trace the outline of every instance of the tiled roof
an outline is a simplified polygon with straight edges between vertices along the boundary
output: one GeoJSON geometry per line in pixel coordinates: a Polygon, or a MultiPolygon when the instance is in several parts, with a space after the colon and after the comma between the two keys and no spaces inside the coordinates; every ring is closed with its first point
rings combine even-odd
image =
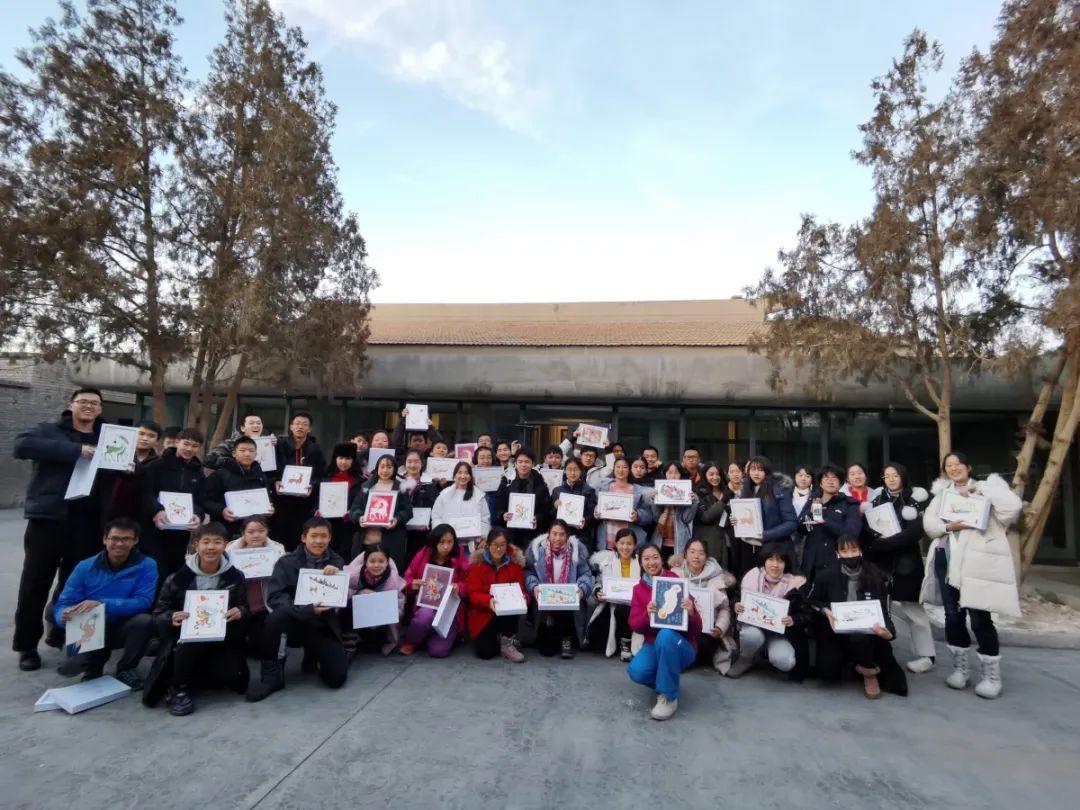
{"type": "Polygon", "coordinates": [[[593,346],[653,346],[722,347],[745,346],[754,332],[764,325],[759,311],[747,302],[735,299],[715,302],[639,302],[592,304],[477,305],[380,305],[373,309],[369,344],[376,345],[515,346],[550,347],[593,346]]]}

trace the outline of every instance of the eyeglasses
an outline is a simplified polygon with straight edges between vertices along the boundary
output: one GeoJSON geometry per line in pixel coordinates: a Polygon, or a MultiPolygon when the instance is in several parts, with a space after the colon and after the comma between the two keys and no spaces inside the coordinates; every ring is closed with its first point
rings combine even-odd
{"type": "Polygon", "coordinates": [[[137,538],[133,537],[123,537],[107,536],[105,539],[106,542],[111,543],[129,545],[137,542],[137,538]]]}
{"type": "Polygon", "coordinates": [[[72,404],[83,406],[101,407],[101,402],[97,400],[76,399],[72,401],[72,404]]]}

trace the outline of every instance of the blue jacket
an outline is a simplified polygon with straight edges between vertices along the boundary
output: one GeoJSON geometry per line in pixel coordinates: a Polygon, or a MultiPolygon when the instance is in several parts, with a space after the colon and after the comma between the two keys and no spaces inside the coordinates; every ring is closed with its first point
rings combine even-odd
{"type": "Polygon", "coordinates": [[[65,520],[68,510],[64,497],[75,463],[80,459],[82,444],[95,444],[102,422],[100,418],[95,422],[92,434],[84,434],[74,428],[70,411],[65,411],[57,422],[46,422],[18,433],[14,443],[13,454],[15,458],[33,461],[32,476],[27,489],[24,510],[24,518],[58,521],[65,520]]]}
{"type": "Polygon", "coordinates": [[[62,614],[66,609],[86,600],[94,600],[105,604],[106,619],[131,616],[142,613],[150,613],[154,599],[157,582],[157,566],[154,560],[144,555],[137,548],[132,550],[125,565],[116,571],[107,564],[105,550],[93,557],[79,562],[71,573],[54,609],[54,618],[57,625],[63,625],[62,614]]]}
{"type": "Polygon", "coordinates": [[[762,539],[764,543],[776,541],[790,541],[792,533],[796,530],[798,524],[791,498],[791,493],[779,483],[772,482],[772,498],[761,498],[762,515],[764,531],[762,539]]]}

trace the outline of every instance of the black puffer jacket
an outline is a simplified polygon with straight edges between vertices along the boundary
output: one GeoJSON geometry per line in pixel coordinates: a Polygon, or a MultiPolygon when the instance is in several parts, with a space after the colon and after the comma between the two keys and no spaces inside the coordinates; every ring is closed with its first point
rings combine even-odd
{"type": "Polygon", "coordinates": [[[252,463],[248,469],[244,470],[235,459],[230,457],[212,474],[206,478],[203,487],[203,504],[211,519],[225,523],[232,533],[237,533],[242,521],[227,521],[222,514],[226,507],[225,493],[263,488],[270,495],[272,491],[270,481],[257,461],[252,463]]]}
{"type": "Polygon", "coordinates": [[[520,479],[516,474],[513,480],[503,479],[496,494],[496,506],[493,525],[503,527],[507,526],[503,516],[509,511],[509,497],[511,493],[531,493],[535,495],[534,513],[536,522],[536,529],[509,529],[510,541],[522,548],[527,548],[532,539],[547,532],[553,516],[549,489],[538,471],[533,469],[527,479],[520,479]]]}
{"type": "MultiPolygon", "coordinates": [[[[309,567],[305,548],[302,544],[292,552],[281,556],[276,563],[267,587],[267,604],[272,611],[284,611],[297,620],[314,625],[325,625],[338,639],[342,639],[342,625],[340,617],[340,610],[331,610],[321,614],[316,614],[312,605],[294,606],[294,600],[300,569],[309,567]]],[[[329,564],[343,571],[347,563],[337,554],[328,548],[329,564]]]]}
{"type": "Polygon", "coordinates": [[[13,454],[16,459],[31,460],[33,464],[32,476],[27,489],[24,510],[24,518],[61,521],[67,517],[68,505],[64,498],[72,471],[81,454],[82,444],[95,445],[103,420],[96,419],[92,433],[82,433],[73,426],[71,411],[65,411],[58,421],[41,423],[18,434],[14,443],[13,454]]]}
{"type": "Polygon", "coordinates": [[[142,469],[142,494],[144,519],[149,522],[163,508],[159,500],[159,492],[191,493],[193,497],[193,506],[195,514],[201,519],[205,516],[206,512],[203,502],[204,488],[203,466],[196,456],[186,462],[178,457],[175,448],[167,448],[161,457],[147,463],[142,469]]]}
{"type": "Polygon", "coordinates": [[[893,498],[883,487],[871,506],[875,507],[891,502],[902,531],[890,537],[885,537],[870,529],[864,519],[861,543],[867,557],[887,576],[892,579],[892,599],[904,602],[918,602],[923,578],[924,567],[920,544],[923,536],[922,512],[928,501],[926,490],[916,490],[922,500],[917,499],[911,488],[906,488],[893,498]]]}
{"type": "MultiPolygon", "coordinates": [[[[186,564],[167,577],[158,596],[153,612],[153,616],[159,635],[163,640],[178,637],[179,629],[172,625],[172,613],[183,610],[187,591],[195,588],[195,572],[186,564]]],[[[240,621],[249,617],[246,580],[242,572],[233,566],[221,574],[216,590],[228,590],[228,608],[237,607],[241,613],[240,621]]]]}

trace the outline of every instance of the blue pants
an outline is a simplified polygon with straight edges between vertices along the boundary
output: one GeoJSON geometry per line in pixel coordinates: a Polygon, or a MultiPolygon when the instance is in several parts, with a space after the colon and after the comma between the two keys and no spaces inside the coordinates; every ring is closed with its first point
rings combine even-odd
{"type": "Polygon", "coordinates": [[[632,681],[649,687],[673,700],[678,699],[681,672],[691,666],[696,658],[695,650],[689,641],[679,632],[666,628],[660,630],[654,643],[644,645],[628,664],[627,673],[632,681]]]}

